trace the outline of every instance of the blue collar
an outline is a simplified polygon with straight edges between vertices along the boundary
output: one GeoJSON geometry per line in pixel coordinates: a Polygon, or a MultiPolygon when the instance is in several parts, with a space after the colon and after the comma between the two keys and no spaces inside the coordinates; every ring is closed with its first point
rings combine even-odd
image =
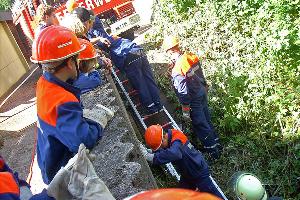
{"type": "Polygon", "coordinates": [[[52,74],[48,72],[44,72],[43,77],[48,81],[57,85],[61,86],[61,87],[75,95],[78,100],[80,101],[80,96],[81,92],[79,88],[75,87],[72,85],[66,82],[62,81],[57,78],[52,74]]]}

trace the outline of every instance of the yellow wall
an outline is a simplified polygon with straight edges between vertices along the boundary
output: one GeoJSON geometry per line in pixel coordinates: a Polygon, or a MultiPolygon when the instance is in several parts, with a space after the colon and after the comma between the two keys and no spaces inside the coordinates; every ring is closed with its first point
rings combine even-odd
{"type": "Polygon", "coordinates": [[[0,97],[12,87],[29,69],[29,67],[16,42],[6,23],[7,22],[0,22],[0,97]]]}

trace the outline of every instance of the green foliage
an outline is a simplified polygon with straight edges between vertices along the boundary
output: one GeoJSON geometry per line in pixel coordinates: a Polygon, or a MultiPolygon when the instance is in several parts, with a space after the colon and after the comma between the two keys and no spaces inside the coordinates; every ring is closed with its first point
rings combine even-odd
{"type": "Polygon", "coordinates": [[[0,10],[8,10],[11,6],[11,1],[9,0],[0,0],[0,10]]]}
{"type": "MultiPolygon", "coordinates": [[[[155,30],[151,38],[158,44],[162,41],[164,35],[176,34],[181,40],[181,46],[185,49],[206,57],[203,66],[207,78],[211,85],[210,94],[210,105],[213,109],[213,119],[228,148],[243,148],[244,154],[235,152],[234,156],[229,153],[228,158],[224,158],[223,162],[228,163],[228,168],[223,166],[223,169],[229,171],[246,169],[253,171],[276,190],[272,191],[287,198],[300,198],[294,194],[295,190],[296,178],[300,176],[300,158],[299,140],[300,136],[300,25],[300,11],[299,0],[249,0],[241,1],[233,0],[215,1],[211,0],[193,1],[164,0],[156,9],[154,20],[155,30]],[[233,157],[244,156],[246,151],[247,156],[242,165],[238,163],[241,159],[233,157]],[[236,163],[228,162],[229,157],[236,163]]],[[[169,84],[164,81],[163,85],[169,84]]]]}

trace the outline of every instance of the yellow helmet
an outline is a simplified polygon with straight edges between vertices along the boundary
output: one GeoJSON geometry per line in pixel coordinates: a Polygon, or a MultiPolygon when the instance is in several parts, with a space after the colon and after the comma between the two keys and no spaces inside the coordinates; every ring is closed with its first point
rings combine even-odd
{"type": "Polygon", "coordinates": [[[68,12],[71,13],[74,9],[78,7],[78,3],[74,0],[68,0],[65,5],[68,12]]]}
{"type": "Polygon", "coordinates": [[[179,43],[179,39],[177,37],[173,36],[169,36],[165,37],[165,38],[163,42],[162,47],[165,51],[167,51],[172,48],[178,45],[179,43]]]}

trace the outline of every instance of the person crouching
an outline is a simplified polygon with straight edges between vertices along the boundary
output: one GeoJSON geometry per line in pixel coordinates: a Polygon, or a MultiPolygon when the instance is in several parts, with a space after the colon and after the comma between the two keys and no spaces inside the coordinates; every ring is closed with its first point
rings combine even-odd
{"type": "Polygon", "coordinates": [[[174,129],[169,129],[166,133],[160,125],[152,125],[146,129],[145,135],[144,135],[146,143],[151,149],[147,149],[141,145],[142,152],[147,161],[155,165],[159,165],[166,164],[170,162],[176,167],[181,176],[179,183],[179,187],[182,188],[196,190],[196,189],[202,192],[207,192],[215,195],[223,199],[224,198],[220,191],[217,188],[210,177],[209,167],[203,156],[200,152],[196,150],[185,135],[181,131],[174,129]]]}

